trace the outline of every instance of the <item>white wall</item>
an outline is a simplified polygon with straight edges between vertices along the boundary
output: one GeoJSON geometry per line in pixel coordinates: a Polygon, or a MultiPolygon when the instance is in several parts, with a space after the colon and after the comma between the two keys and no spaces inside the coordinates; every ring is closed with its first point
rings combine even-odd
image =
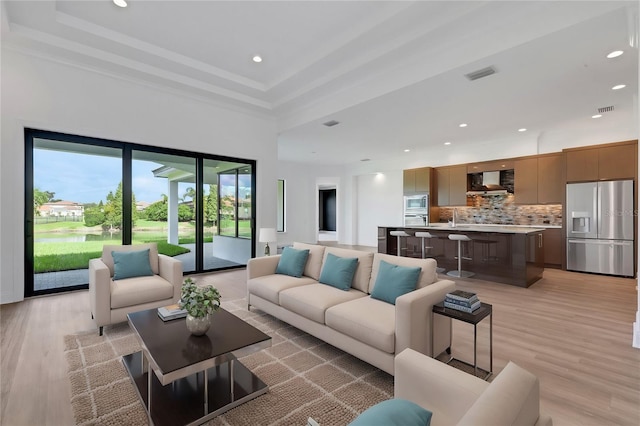
{"type": "Polygon", "coordinates": [[[317,242],[318,210],[318,185],[335,185],[337,189],[337,227],[340,233],[350,234],[351,228],[347,223],[351,218],[351,209],[348,208],[351,191],[349,182],[345,182],[342,167],[335,167],[282,161],[278,163],[277,178],[285,180],[285,233],[278,233],[278,246],[289,245],[294,242],[302,242],[313,243],[317,242]]]}
{"type": "Polygon", "coordinates": [[[275,121],[267,117],[217,105],[145,84],[22,54],[12,50],[2,49],[1,85],[2,123],[0,153],[0,185],[2,202],[0,216],[0,303],[22,300],[24,288],[24,128],[28,127],[94,137],[257,160],[257,226],[276,226],[276,173],[277,153],[275,121]]]}
{"type": "Polygon", "coordinates": [[[377,230],[378,226],[403,226],[403,174],[401,170],[394,171],[363,175],[357,176],[357,210],[358,214],[357,225],[357,244],[361,245],[377,247],[377,230]]]}

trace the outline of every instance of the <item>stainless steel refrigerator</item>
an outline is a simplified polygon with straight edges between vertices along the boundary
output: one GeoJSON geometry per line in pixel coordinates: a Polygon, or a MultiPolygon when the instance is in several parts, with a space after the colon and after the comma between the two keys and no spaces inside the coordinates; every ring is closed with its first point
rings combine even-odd
{"type": "Polygon", "coordinates": [[[633,277],[634,273],[634,187],[632,179],[623,181],[607,181],[567,184],[566,199],[567,234],[567,269],[570,270],[633,277]]]}

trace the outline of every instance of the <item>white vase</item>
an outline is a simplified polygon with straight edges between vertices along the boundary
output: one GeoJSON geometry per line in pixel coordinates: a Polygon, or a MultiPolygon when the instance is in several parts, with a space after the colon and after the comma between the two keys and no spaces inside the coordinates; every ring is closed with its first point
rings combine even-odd
{"type": "Polygon", "coordinates": [[[187,328],[191,334],[197,336],[201,336],[205,334],[208,330],[210,326],[210,316],[208,315],[201,317],[194,317],[188,314],[186,318],[186,324],[187,328]]]}

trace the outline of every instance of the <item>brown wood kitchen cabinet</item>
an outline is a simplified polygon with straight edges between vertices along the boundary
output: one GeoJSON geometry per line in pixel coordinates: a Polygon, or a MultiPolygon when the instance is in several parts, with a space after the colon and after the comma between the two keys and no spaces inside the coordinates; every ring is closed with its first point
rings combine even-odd
{"type": "Polygon", "coordinates": [[[430,193],[432,167],[425,167],[423,168],[409,169],[403,170],[403,195],[413,195],[430,193]]]}
{"type": "Polygon", "coordinates": [[[560,269],[562,266],[564,254],[564,241],[562,237],[562,228],[546,228],[544,234],[544,258],[545,266],[560,269]]]}
{"type": "Polygon", "coordinates": [[[637,144],[622,144],[614,146],[604,147],[598,149],[598,171],[600,180],[629,179],[635,178],[638,159],[637,148],[637,144]]]}
{"type": "Polygon", "coordinates": [[[467,173],[475,173],[495,171],[514,169],[514,161],[510,159],[505,159],[501,160],[490,161],[478,163],[472,163],[467,165],[467,173]]]}
{"type": "Polygon", "coordinates": [[[572,182],[619,179],[635,179],[637,174],[637,141],[628,141],[624,142],[582,148],[570,149],[565,150],[566,156],[566,182],[572,182]]]}
{"type": "Polygon", "coordinates": [[[538,204],[562,204],[564,197],[564,186],[565,180],[563,174],[563,153],[553,153],[555,154],[542,155],[538,156],[538,204]]]}
{"type": "Polygon", "coordinates": [[[514,161],[514,185],[515,203],[520,204],[538,204],[538,158],[534,157],[535,158],[529,158],[519,159],[514,161]]]}
{"type": "Polygon", "coordinates": [[[515,203],[520,204],[561,204],[563,199],[563,187],[564,183],[562,165],[562,153],[534,156],[514,160],[515,203]]]}
{"type": "Polygon", "coordinates": [[[467,188],[467,165],[454,166],[442,167],[436,169],[436,179],[437,183],[436,202],[438,206],[464,206],[467,202],[466,196],[467,188]]]}
{"type": "Polygon", "coordinates": [[[583,149],[567,151],[566,154],[566,182],[590,181],[598,180],[598,154],[597,149],[589,148],[591,149],[583,149]]]}

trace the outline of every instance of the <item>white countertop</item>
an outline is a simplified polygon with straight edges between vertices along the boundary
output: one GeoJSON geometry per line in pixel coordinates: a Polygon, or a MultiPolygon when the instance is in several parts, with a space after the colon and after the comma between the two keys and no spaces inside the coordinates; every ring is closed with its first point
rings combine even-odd
{"type": "Polygon", "coordinates": [[[404,228],[410,229],[441,230],[448,230],[462,232],[468,231],[471,232],[484,232],[507,233],[527,233],[534,232],[537,230],[543,230],[547,228],[561,228],[561,226],[548,225],[544,226],[520,225],[481,224],[457,224],[453,227],[446,223],[431,223],[426,226],[405,226],[404,228]]]}

